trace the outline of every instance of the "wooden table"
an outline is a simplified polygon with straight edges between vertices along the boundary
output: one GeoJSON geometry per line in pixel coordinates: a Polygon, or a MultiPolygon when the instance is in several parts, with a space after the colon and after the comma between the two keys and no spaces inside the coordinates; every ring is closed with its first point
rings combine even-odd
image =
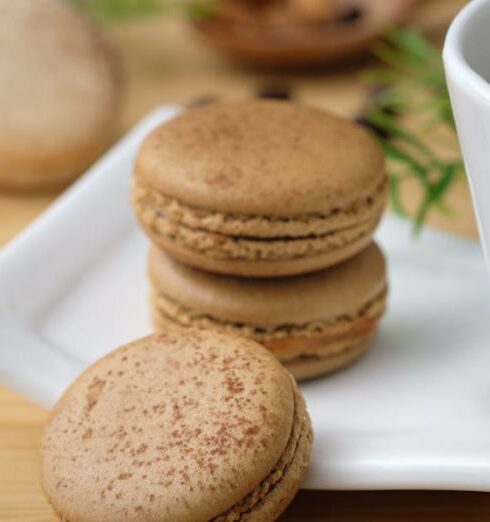
{"type": "MultiPolygon", "coordinates": [[[[155,20],[135,23],[110,30],[112,39],[121,52],[127,78],[126,99],[121,120],[121,134],[156,105],[167,103],[186,103],[201,96],[236,97],[248,96],[275,77],[269,73],[244,69],[232,64],[200,44],[196,37],[180,22],[155,20]]],[[[301,491],[283,519],[287,521],[391,522],[490,521],[490,495],[479,493],[431,492],[319,492],[301,491]]],[[[38,484],[38,446],[46,412],[5,389],[0,389],[0,521],[38,522],[55,520],[38,484]]],[[[350,116],[362,108],[366,93],[358,80],[359,66],[321,72],[282,75],[280,81],[291,85],[297,98],[329,109],[343,115],[350,116]]],[[[0,246],[16,234],[51,202],[56,194],[35,196],[0,195],[0,246]]],[[[432,214],[431,222],[457,233],[475,236],[476,231],[466,184],[462,180],[450,194],[449,203],[456,211],[452,219],[432,214]]],[[[461,0],[433,0],[423,2],[416,16],[417,23],[440,34],[449,20],[465,1],[461,0]]],[[[408,187],[406,197],[410,202],[417,198],[417,187],[408,187]]]]}

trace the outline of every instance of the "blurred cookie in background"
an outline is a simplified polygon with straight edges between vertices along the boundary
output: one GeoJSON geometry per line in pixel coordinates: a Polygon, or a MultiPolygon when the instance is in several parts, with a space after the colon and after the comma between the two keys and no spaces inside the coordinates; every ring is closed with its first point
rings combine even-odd
{"type": "Polygon", "coordinates": [[[75,9],[60,0],[17,0],[13,2],[0,0],[0,189],[29,191],[55,188],[66,184],[86,169],[108,146],[114,138],[121,91],[121,78],[118,63],[113,52],[97,30],[75,9]]]}

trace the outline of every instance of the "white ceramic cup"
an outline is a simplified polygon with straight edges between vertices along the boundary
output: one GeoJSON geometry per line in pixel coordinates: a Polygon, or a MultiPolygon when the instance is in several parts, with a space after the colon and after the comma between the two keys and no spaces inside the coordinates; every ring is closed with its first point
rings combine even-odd
{"type": "Polygon", "coordinates": [[[447,34],[443,54],[444,66],[459,139],[462,149],[466,170],[469,177],[471,191],[481,238],[487,262],[487,267],[490,272],[490,0],[472,0],[457,16],[452,23],[447,34]]]}

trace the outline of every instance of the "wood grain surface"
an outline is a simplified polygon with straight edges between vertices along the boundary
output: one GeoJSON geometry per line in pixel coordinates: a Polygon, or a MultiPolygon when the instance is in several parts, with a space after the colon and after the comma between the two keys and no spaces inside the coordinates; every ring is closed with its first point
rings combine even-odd
{"type": "MultiPolygon", "coordinates": [[[[201,44],[195,35],[181,22],[155,19],[125,25],[110,29],[110,36],[120,51],[126,78],[126,96],[120,126],[121,134],[155,106],[164,103],[186,104],[205,96],[225,98],[250,96],[260,88],[273,82],[289,85],[298,99],[326,108],[346,116],[351,116],[362,109],[367,94],[359,80],[360,64],[333,70],[274,75],[266,72],[240,68],[201,44]]],[[[301,491],[282,520],[287,521],[392,522],[471,522],[490,521],[490,494],[445,492],[324,492],[301,491]]],[[[46,412],[7,390],[0,388],[0,521],[44,522],[56,520],[42,495],[38,480],[38,448],[46,412]]],[[[9,240],[51,203],[57,194],[22,196],[0,193],[0,245],[9,240]]],[[[448,203],[455,210],[451,218],[432,214],[431,223],[457,233],[476,237],[476,230],[466,183],[463,179],[451,192],[448,203]]],[[[448,22],[465,2],[461,0],[428,0],[422,2],[413,20],[440,38],[448,22]]],[[[418,198],[417,186],[407,187],[405,197],[412,206],[418,198]]]]}

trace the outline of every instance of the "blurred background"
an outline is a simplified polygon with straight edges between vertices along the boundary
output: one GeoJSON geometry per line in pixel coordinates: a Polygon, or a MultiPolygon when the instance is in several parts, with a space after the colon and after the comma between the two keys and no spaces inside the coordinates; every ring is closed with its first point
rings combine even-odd
{"type": "Polygon", "coordinates": [[[256,96],[291,99],[317,106],[362,123],[381,140],[389,162],[391,209],[413,221],[416,233],[428,222],[460,234],[476,237],[474,220],[456,139],[439,51],[448,23],[466,2],[461,0],[22,0],[16,2],[0,1],[0,105],[4,116],[0,118],[0,245],[16,234],[119,137],[156,106],[169,103],[187,107],[218,100],[256,96]]]}

